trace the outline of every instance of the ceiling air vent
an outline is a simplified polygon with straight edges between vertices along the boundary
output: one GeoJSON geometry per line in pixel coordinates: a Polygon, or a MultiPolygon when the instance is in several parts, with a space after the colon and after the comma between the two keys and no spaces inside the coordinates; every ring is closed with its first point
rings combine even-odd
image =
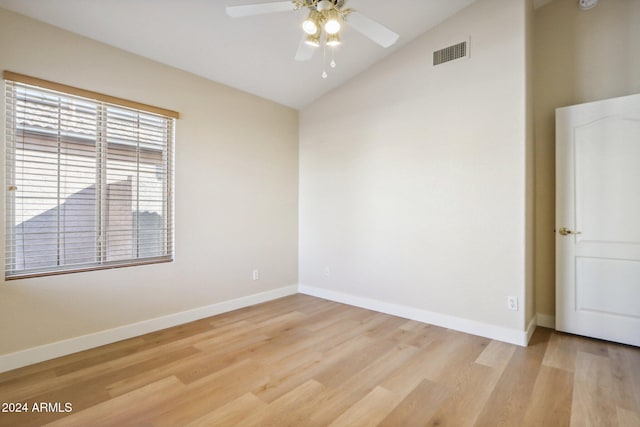
{"type": "Polygon", "coordinates": [[[437,65],[454,60],[461,58],[469,57],[468,41],[465,41],[433,52],[433,66],[437,65]]]}

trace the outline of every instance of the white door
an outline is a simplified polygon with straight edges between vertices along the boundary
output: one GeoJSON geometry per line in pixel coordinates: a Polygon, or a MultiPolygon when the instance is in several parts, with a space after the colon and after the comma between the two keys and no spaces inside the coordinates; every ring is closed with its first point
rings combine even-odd
{"type": "Polygon", "coordinates": [[[640,346],[640,94],[556,109],[556,330],[640,346]]]}

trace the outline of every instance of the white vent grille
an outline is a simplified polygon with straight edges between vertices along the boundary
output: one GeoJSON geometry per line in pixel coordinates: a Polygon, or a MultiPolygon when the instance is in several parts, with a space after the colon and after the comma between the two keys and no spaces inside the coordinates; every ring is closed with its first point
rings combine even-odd
{"type": "Polygon", "coordinates": [[[454,60],[461,58],[468,57],[468,42],[465,41],[433,52],[433,66],[437,65],[454,60]]]}

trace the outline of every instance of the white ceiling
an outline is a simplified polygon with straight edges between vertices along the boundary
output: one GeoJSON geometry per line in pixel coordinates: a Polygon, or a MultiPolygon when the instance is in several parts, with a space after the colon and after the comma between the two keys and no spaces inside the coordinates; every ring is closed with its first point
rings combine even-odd
{"type": "Polygon", "coordinates": [[[304,10],[241,18],[230,18],[225,13],[225,6],[269,2],[265,0],[0,0],[0,6],[122,49],[294,108],[301,108],[327,92],[337,87],[426,31],[468,5],[475,0],[350,0],[347,6],[383,24],[401,36],[397,44],[385,50],[348,27],[341,32],[343,44],[335,53],[336,69],[328,69],[329,76],[325,81],[321,77],[323,57],[321,48],[310,62],[297,62],[293,59],[302,36],[301,23],[308,13],[304,10]]]}

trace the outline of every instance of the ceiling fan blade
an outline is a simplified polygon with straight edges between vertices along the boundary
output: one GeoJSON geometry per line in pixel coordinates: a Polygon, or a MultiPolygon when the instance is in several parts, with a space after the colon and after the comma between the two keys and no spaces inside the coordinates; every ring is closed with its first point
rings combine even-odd
{"type": "Polygon", "coordinates": [[[305,42],[306,38],[303,38],[300,43],[297,51],[295,57],[295,61],[310,61],[313,56],[315,52],[316,47],[309,45],[305,42]]]}
{"type": "Polygon", "coordinates": [[[289,11],[297,10],[294,2],[288,0],[286,1],[279,1],[267,3],[252,4],[248,5],[228,6],[226,8],[227,15],[234,17],[241,17],[289,11]]]}
{"type": "Polygon", "coordinates": [[[386,48],[394,44],[398,40],[399,35],[373,20],[357,12],[352,12],[346,16],[345,21],[357,31],[383,47],[386,48]]]}

